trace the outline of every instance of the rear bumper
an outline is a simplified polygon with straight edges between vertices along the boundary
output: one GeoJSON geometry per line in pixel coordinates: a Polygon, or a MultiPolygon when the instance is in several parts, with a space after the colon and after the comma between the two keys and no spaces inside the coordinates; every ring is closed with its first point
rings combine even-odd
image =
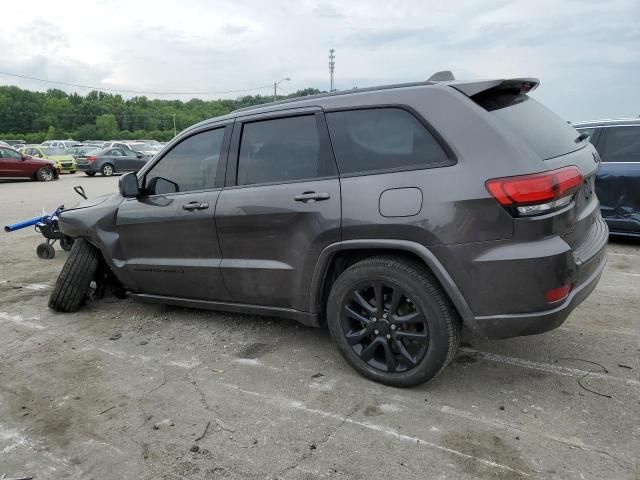
{"type": "Polygon", "coordinates": [[[78,164],[77,167],[78,171],[89,172],[98,172],[99,170],[92,164],[78,164]]]}
{"type": "Polygon", "coordinates": [[[472,320],[474,332],[484,337],[491,338],[508,338],[512,337],[539,334],[559,327],[574,309],[587,298],[597,285],[604,269],[606,264],[606,241],[597,253],[586,263],[580,267],[586,271],[580,278],[580,283],[575,284],[568,297],[559,305],[550,310],[521,314],[511,314],[487,316],[477,316],[472,320]]]}
{"type": "Polygon", "coordinates": [[[469,308],[466,314],[461,314],[466,326],[476,333],[487,338],[505,338],[542,333],[557,327],[563,323],[571,312],[587,297],[597,284],[605,266],[608,228],[596,209],[592,217],[590,229],[583,234],[583,241],[573,248],[558,235],[551,235],[539,240],[527,241],[512,240],[434,248],[434,252],[451,276],[469,308]],[[544,297],[547,291],[568,284],[572,286],[569,295],[557,303],[549,304],[544,297]]]}

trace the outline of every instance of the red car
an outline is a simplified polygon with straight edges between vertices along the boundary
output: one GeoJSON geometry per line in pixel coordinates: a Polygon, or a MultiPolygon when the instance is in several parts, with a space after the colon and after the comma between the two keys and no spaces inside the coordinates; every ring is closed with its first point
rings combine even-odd
{"type": "Polygon", "coordinates": [[[0,146],[0,179],[13,178],[29,178],[40,181],[50,181],[59,178],[59,171],[56,167],[53,161],[37,158],[27,155],[23,155],[12,148],[4,146],[0,146]]]}

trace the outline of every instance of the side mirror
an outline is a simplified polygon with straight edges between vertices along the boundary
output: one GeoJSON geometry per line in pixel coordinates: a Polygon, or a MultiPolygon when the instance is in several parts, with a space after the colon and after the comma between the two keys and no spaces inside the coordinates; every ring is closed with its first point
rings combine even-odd
{"type": "Polygon", "coordinates": [[[131,172],[119,178],[119,190],[121,195],[126,198],[132,197],[136,197],[140,194],[140,190],[137,177],[135,173],[131,172]]]}
{"type": "Polygon", "coordinates": [[[148,182],[148,186],[147,193],[154,195],[163,195],[175,193],[179,191],[178,184],[172,181],[166,179],[162,177],[154,177],[148,182]]]}
{"type": "Polygon", "coordinates": [[[143,155],[139,153],[138,152],[137,157],[138,159],[143,158],[143,155]]]}

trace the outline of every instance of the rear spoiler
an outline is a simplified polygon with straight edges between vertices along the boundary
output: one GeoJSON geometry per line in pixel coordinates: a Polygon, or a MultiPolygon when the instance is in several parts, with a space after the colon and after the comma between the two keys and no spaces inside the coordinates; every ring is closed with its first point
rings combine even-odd
{"type": "Polygon", "coordinates": [[[540,83],[539,79],[533,78],[516,78],[512,79],[502,79],[471,82],[452,82],[447,84],[469,97],[472,97],[480,93],[491,91],[496,92],[518,94],[525,94],[534,90],[540,83]]]}

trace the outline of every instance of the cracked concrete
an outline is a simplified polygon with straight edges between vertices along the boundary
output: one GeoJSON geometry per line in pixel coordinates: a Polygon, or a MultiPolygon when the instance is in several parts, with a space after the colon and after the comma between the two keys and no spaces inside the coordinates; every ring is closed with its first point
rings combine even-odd
{"type": "MultiPolygon", "coordinates": [[[[342,361],[325,330],[310,329],[286,320],[141,304],[108,296],[71,315],[56,314],[46,308],[48,293],[67,255],[60,250],[52,261],[37,260],[34,249],[41,238],[31,230],[0,235],[0,476],[45,479],[254,479],[391,478],[512,479],[516,478],[639,479],[640,423],[640,277],[627,274],[640,274],[640,243],[611,241],[607,269],[596,291],[561,328],[540,336],[488,342],[465,332],[463,348],[454,362],[434,382],[409,390],[394,389],[363,380],[342,361]],[[589,387],[612,396],[607,399],[581,389],[577,380],[594,366],[567,358],[594,361],[606,366],[607,372],[588,375],[589,387]]],[[[90,195],[115,189],[117,179],[64,176],[60,181],[44,184],[20,182],[0,184],[0,223],[26,218],[59,202],[76,203],[71,187],[82,183],[90,195]]]]}

